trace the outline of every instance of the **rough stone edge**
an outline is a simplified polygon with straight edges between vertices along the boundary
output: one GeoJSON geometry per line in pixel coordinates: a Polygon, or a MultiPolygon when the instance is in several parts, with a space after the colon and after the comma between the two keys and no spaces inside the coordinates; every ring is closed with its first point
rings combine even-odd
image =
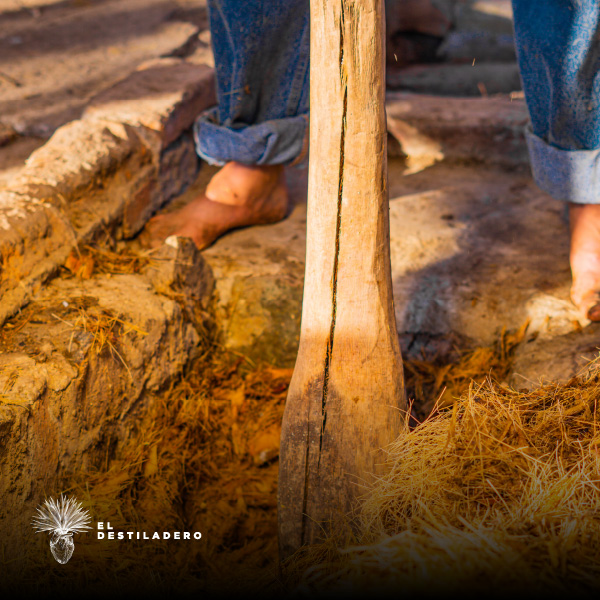
{"type": "Polygon", "coordinates": [[[46,286],[34,300],[48,306],[74,303],[80,295],[96,299],[95,308],[118,317],[139,330],[133,335],[121,332],[114,344],[119,347],[117,361],[111,352],[93,351],[93,334],[81,327],[72,328],[68,320],[57,319],[50,325],[75,342],[73,351],[65,355],[64,346],[45,343],[34,337],[25,347],[18,343],[12,351],[0,353],[0,504],[0,550],[24,558],[20,550],[33,542],[33,532],[29,524],[33,508],[69,474],[83,472],[92,465],[97,466],[112,451],[127,440],[131,429],[139,428],[143,416],[158,400],[157,394],[180,373],[202,343],[205,312],[212,298],[214,282],[210,268],[190,239],[174,238],[171,243],[160,248],[153,261],[138,274],[99,275],[87,280],[57,278],[46,286]]]}
{"type": "MultiPolygon", "coordinates": [[[[0,196],[0,326],[30,300],[41,284],[55,273],[74,247],[91,240],[97,232],[121,228],[120,238],[135,235],[154,211],[181,190],[181,186],[161,185],[161,163],[171,147],[181,144],[197,113],[215,104],[214,72],[210,67],[171,58],[152,61],[95,97],[81,119],[68,123],[57,130],[47,143],[32,154],[21,173],[0,196]],[[179,74],[180,88],[162,94],[163,100],[145,105],[124,96],[121,106],[115,100],[119,92],[157,68],[165,72],[172,69],[179,74]],[[84,218],[74,218],[73,208],[78,199],[88,206],[84,218]],[[103,187],[107,179],[111,181],[119,172],[121,193],[103,187]],[[113,99],[110,115],[102,109],[102,98],[107,96],[113,99]],[[129,220],[123,233],[123,221],[127,216],[129,220]],[[189,77],[182,75],[187,70],[189,77]]],[[[192,137],[187,136],[188,155],[192,137]]]]}

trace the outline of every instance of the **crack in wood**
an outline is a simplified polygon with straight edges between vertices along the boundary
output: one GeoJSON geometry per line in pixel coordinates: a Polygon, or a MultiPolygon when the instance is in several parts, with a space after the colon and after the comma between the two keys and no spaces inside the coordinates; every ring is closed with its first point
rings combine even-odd
{"type": "Polygon", "coordinates": [[[345,141],[347,121],[347,98],[348,92],[344,64],[344,29],[345,23],[344,4],[342,0],[339,28],[340,32],[340,50],[339,54],[340,68],[340,78],[343,89],[343,104],[340,137],[340,156],[338,180],[337,210],[336,219],[335,247],[332,280],[332,311],[329,335],[324,366],[323,392],[321,406],[321,423],[319,447],[318,469],[320,464],[323,437],[327,420],[327,404],[329,389],[329,379],[334,340],[337,311],[337,292],[340,246],[341,234],[342,201],[344,181],[345,149],[345,141]]]}
{"type": "MultiPolygon", "coordinates": [[[[337,305],[337,291],[341,230],[342,204],[344,181],[345,151],[345,143],[347,123],[347,99],[348,95],[347,80],[344,65],[344,31],[345,23],[344,0],[340,0],[341,9],[339,23],[340,42],[339,49],[339,57],[340,79],[343,90],[343,101],[340,140],[340,157],[338,179],[337,210],[336,217],[335,249],[332,279],[332,309],[330,327],[325,359],[321,405],[321,424],[319,436],[319,453],[317,461],[317,473],[319,473],[323,439],[327,418],[327,404],[329,389],[329,376],[335,332],[337,305]]],[[[306,542],[306,529],[308,516],[307,511],[308,504],[310,447],[310,427],[308,427],[305,461],[304,487],[301,532],[302,545],[306,542]]],[[[307,419],[308,424],[310,421],[310,413],[307,419]]]]}

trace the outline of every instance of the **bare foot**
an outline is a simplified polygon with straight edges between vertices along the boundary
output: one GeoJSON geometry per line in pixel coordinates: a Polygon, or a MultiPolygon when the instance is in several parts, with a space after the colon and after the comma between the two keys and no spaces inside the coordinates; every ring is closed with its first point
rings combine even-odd
{"type": "Polygon", "coordinates": [[[249,166],[230,161],[210,181],[204,194],[198,197],[177,211],[157,216],[149,221],[142,235],[142,241],[148,245],[155,247],[160,245],[166,238],[173,235],[191,238],[199,249],[204,249],[226,232],[233,228],[278,222],[286,216],[288,201],[288,191],[284,179],[283,166],[249,166]]]}
{"type": "Polygon", "coordinates": [[[571,291],[571,298],[575,305],[592,321],[600,321],[600,205],[590,204],[569,204],[569,216],[571,235],[570,260],[573,279],[571,291]]]}

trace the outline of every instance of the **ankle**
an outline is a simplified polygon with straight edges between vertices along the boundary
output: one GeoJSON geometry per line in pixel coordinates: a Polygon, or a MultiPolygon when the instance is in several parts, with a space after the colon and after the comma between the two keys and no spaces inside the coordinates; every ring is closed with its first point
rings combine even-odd
{"type": "Polygon", "coordinates": [[[280,182],[283,175],[283,165],[254,166],[233,162],[229,162],[211,179],[206,189],[206,197],[212,201],[230,205],[244,206],[260,200],[271,193],[280,182]]]}

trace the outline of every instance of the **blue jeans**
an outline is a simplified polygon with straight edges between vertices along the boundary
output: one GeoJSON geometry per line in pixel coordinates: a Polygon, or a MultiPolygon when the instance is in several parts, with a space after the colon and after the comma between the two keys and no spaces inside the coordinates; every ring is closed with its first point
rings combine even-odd
{"type": "Polygon", "coordinates": [[[513,0],[515,37],[523,87],[532,125],[526,135],[534,179],[539,187],[557,199],[578,203],[591,204],[600,203],[600,2],[596,0],[513,0]]]}
{"type": "Polygon", "coordinates": [[[194,130],[197,153],[210,164],[224,165],[228,160],[255,165],[290,164],[300,156],[308,124],[309,96],[309,0],[208,0],[209,16],[216,71],[218,106],[202,114],[195,123],[194,130]]]}
{"type": "MultiPolygon", "coordinates": [[[[302,151],[308,121],[309,83],[309,0],[208,0],[210,21],[217,76],[218,106],[200,116],[195,125],[195,137],[198,154],[210,163],[221,165],[232,160],[253,165],[289,164],[295,161],[302,151]]],[[[600,203],[600,2],[596,0],[512,0],[517,51],[525,95],[531,118],[527,138],[533,174],[537,184],[555,198],[578,203],[600,203]]]]}

